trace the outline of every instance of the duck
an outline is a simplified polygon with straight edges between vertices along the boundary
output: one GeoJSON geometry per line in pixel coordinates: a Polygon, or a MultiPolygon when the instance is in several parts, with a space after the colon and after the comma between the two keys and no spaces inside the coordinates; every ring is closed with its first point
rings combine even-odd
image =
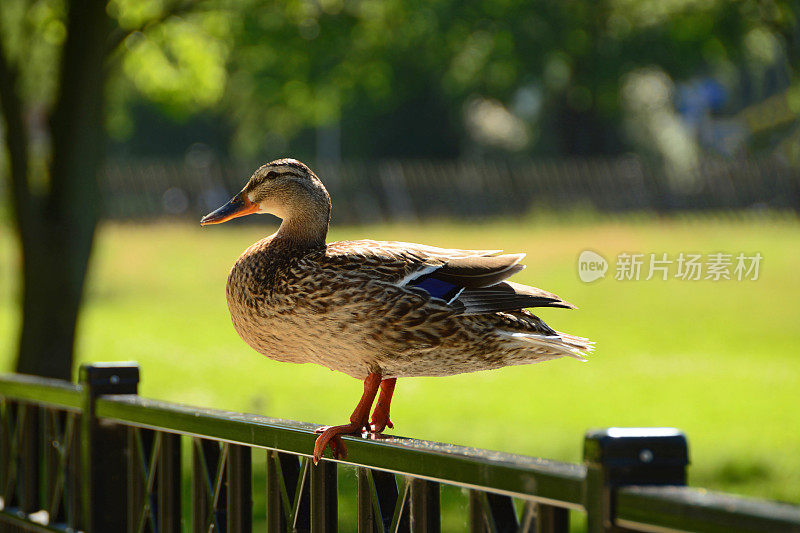
{"type": "Polygon", "coordinates": [[[364,381],[363,393],[347,424],[319,427],[312,456],[316,465],[330,446],[334,459],[347,458],[341,435],[375,436],[394,426],[389,413],[397,378],[452,375],[541,362],[566,357],[584,361],[594,346],[588,339],[556,331],[528,309],[533,308],[576,308],[555,294],[507,280],[525,268],[521,263],[525,253],[505,254],[498,250],[447,249],[428,245],[393,241],[361,240],[326,242],[332,210],[331,197],[320,179],[305,163],[287,157],[262,165],[253,173],[242,190],[226,203],[201,219],[201,226],[219,224],[244,215],[269,213],[282,219],[277,231],[247,248],[235,262],[227,278],[226,299],[235,330],[245,343],[271,360],[295,363],[314,363],[364,381]]]}

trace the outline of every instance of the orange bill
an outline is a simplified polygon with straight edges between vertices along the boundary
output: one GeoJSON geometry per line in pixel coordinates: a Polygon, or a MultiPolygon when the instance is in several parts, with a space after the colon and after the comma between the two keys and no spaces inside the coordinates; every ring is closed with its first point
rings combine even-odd
{"type": "Polygon", "coordinates": [[[227,203],[211,213],[208,214],[201,219],[201,225],[216,224],[222,223],[234,218],[239,217],[258,212],[260,208],[259,204],[251,202],[244,193],[240,193],[235,196],[227,203]]]}

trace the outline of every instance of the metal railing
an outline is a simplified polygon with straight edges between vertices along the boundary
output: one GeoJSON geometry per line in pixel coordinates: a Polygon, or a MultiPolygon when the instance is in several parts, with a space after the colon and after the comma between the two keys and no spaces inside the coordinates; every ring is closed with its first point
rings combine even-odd
{"type": "Polygon", "coordinates": [[[316,436],[313,425],[252,415],[183,406],[137,396],[139,368],[131,363],[82,366],[79,385],[20,375],[0,375],[0,531],[176,532],[181,530],[239,532],[253,530],[253,451],[265,450],[267,531],[337,531],[338,517],[337,465],[346,464],[357,468],[357,496],[352,509],[360,531],[440,531],[440,484],[460,487],[469,491],[468,525],[472,532],[519,531],[555,532],[569,531],[569,509],[586,512],[588,531],[800,531],[800,507],[686,488],[687,445],[684,435],[670,428],[616,429],[588,432],[585,439],[584,465],[579,465],[399,437],[371,439],[346,437],[349,453],[347,461],[322,460],[316,467],[309,457],[316,436]],[[190,510],[182,502],[182,482],[187,472],[191,489],[190,510]],[[184,452],[191,453],[191,468],[184,468],[181,458],[184,452]]]}

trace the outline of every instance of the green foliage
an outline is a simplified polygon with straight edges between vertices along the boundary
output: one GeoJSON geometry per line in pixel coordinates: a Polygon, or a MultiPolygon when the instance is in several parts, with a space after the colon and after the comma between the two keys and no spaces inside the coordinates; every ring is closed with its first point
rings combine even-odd
{"type": "Polygon", "coordinates": [[[115,59],[121,68],[112,70],[108,86],[109,107],[108,120],[110,131],[122,138],[132,130],[131,103],[143,99],[156,103],[167,115],[176,119],[217,107],[225,92],[227,80],[226,66],[231,48],[231,29],[229,13],[220,2],[196,2],[189,0],[175,2],[123,0],[112,0],[107,8],[119,26],[120,43],[115,59]]]}
{"type": "Polygon", "coordinates": [[[25,0],[5,0],[0,8],[0,36],[6,49],[9,63],[21,65],[19,84],[20,95],[29,106],[41,113],[41,108],[52,105],[58,79],[58,62],[60,55],[60,49],[66,36],[65,20],[66,16],[66,6],[64,0],[39,0],[32,2],[25,0]]]}
{"type": "MultiPolygon", "coordinates": [[[[438,108],[452,130],[463,131],[464,103],[475,97],[495,99],[509,108],[519,104],[520,92],[534,87],[542,99],[540,120],[562,135],[576,134],[589,152],[610,148],[602,138],[603,127],[589,130],[594,139],[573,131],[586,125],[605,125],[613,138],[620,122],[621,104],[620,92],[627,74],[641,68],[656,66],[674,78],[685,78],[703,71],[726,74],[744,64],[770,65],[781,57],[790,57],[790,39],[796,23],[788,2],[699,2],[687,0],[640,2],[620,0],[569,2],[455,2],[451,0],[420,2],[383,1],[313,2],[294,0],[259,8],[246,2],[236,18],[227,105],[234,109],[239,132],[236,142],[245,153],[257,152],[266,138],[291,138],[303,129],[342,120],[351,130],[360,124],[373,132],[383,126],[398,129],[397,139],[412,132],[397,110],[411,111],[408,121],[415,121],[438,108]],[[419,113],[404,107],[411,101],[419,113]],[[430,110],[419,102],[433,102],[430,110]]],[[[566,150],[582,150],[581,146],[560,146],[566,150]]]]}
{"type": "Polygon", "coordinates": [[[170,110],[195,111],[212,106],[220,101],[224,93],[226,78],[225,65],[229,51],[230,28],[224,13],[217,11],[208,11],[188,14],[181,17],[172,17],[142,32],[136,31],[126,38],[123,45],[126,49],[122,62],[124,74],[145,97],[164,105],[170,110]]]}
{"type": "MultiPolygon", "coordinates": [[[[191,114],[219,105],[224,93],[227,79],[226,65],[232,44],[229,10],[223,8],[223,2],[139,0],[111,0],[106,9],[117,25],[110,45],[116,48],[109,70],[108,94],[110,103],[108,120],[111,131],[120,135],[130,129],[129,105],[135,98],[143,98],[159,104],[165,112],[174,116],[191,114]]],[[[7,48],[10,62],[17,65],[20,72],[19,92],[26,106],[38,114],[52,106],[58,80],[58,63],[66,33],[66,3],[62,0],[4,0],[0,20],[0,36],[7,48]]]]}
{"type": "MultiPolygon", "coordinates": [[[[208,111],[224,116],[235,129],[234,149],[245,156],[261,153],[266,141],[285,145],[308,128],[342,123],[346,150],[355,155],[378,155],[391,152],[424,155],[433,142],[441,155],[454,155],[465,148],[465,115],[469,103],[482,99],[498,102],[526,121],[532,135],[526,149],[593,153],[618,150],[621,145],[621,91],[630,72],[654,67],[676,80],[707,72],[736,86],[739,69],[753,73],[755,86],[765,69],[784,60],[795,84],[798,59],[796,40],[797,17],[789,0],[727,2],[686,0],[655,1],[612,0],[571,2],[498,0],[482,2],[374,0],[293,0],[263,3],[253,0],[110,0],[107,10],[118,26],[118,49],[109,88],[111,130],[119,135],[131,131],[130,103],[142,99],[154,102],[173,119],[208,111]],[[420,117],[433,132],[418,136],[420,117]]],[[[22,90],[32,107],[51,103],[56,62],[64,36],[64,0],[5,0],[0,28],[12,56],[25,62],[22,90]]]]}

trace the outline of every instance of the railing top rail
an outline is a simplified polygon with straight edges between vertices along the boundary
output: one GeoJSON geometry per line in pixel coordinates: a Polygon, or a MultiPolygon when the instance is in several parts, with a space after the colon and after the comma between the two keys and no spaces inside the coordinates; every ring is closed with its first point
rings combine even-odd
{"type": "MultiPolygon", "coordinates": [[[[586,473],[585,466],[499,452],[397,437],[387,437],[371,440],[345,436],[350,457],[336,462],[413,476],[454,485],[491,491],[558,506],[579,509],[583,509],[583,483],[586,473]]],[[[255,415],[192,407],[148,399],[133,395],[102,396],[95,404],[97,417],[125,424],[309,456],[316,438],[315,425],[255,415]]]]}
{"type": "Polygon", "coordinates": [[[639,531],[716,531],[733,533],[740,532],[765,531],[800,532],[800,507],[788,504],[751,499],[687,487],[665,486],[632,486],[619,489],[616,495],[616,525],[639,531]]]}
{"type": "Polygon", "coordinates": [[[0,374],[0,396],[15,400],[44,404],[73,411],[80,411],[82,403],[81,387],[77,385],[60,380],[20,374],[0,374]]]}

